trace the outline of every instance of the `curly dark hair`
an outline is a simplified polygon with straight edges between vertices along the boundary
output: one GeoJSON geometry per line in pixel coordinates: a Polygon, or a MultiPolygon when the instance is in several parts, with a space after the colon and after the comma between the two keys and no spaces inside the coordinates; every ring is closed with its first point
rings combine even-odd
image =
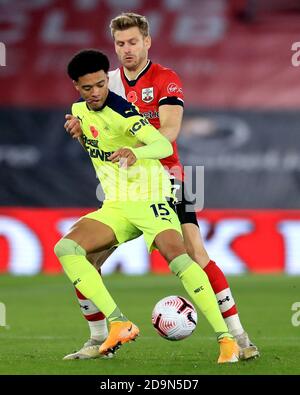
{"type": "Polygon", "coordinates": [[[93,49],[87,49],[79,52],[73,56],[68,65],[67,70],[69,76],[73,81],[78,81],[79,77],[102,70],[106,73],[108,72],[110,66],[108,57],[100,51],[93,49]]]}

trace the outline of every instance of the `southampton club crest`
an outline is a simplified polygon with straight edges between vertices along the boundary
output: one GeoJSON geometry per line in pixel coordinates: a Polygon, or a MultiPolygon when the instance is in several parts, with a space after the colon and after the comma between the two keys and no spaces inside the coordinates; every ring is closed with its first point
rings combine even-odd
{"type": "Polygon", "coordinates": [[[153,87],[148,87],[150,88],[146,88],[142,89],[142,101],[147,102],[145,103],[150,103],[154,98],[154,91],[153,87]]]}

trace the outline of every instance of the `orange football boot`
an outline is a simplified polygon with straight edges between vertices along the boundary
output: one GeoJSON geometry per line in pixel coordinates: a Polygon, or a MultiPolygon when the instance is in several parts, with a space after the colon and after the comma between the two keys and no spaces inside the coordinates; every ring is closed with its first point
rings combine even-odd
{"type": "Polygon", "coordinates": [[[99,348],[99,353],[102,355],[106,355],[113,354],[119,349],[121,345],[131,341],[134,341],[139,334],[139,330],[136,325],[129,321],[118,321],[110,323],[110,331],[108,336],[106,340],[102,344],[99,348]]]}
{"type": "Polygon", "coordinates": [[[220,345],[220,355],[218,359],[218,363],[231,363],[238,362],[239,360],[239,348],[236,341],[232,338],[228,337],[223,337],[218,341],[220,345]]]}

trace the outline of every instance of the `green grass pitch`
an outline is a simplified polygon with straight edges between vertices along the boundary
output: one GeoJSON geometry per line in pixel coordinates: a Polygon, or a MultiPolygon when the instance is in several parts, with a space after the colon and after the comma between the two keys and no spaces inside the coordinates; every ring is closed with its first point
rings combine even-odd
{"type": "Polygon", "coordinates": [[[137,341],[123,346],[113,359],[62,361],[64,355],[77,349],[88,337],[87,325],[80,312],[71,283],[64,275],[51,276],[17,277],[6,275],[0,276],[0,301],[6,305],[6,319],[8,328],[0,327],[0,374],[49,374],[80,375],[84,374],[107,375],[157,375],[246,374],[300,374],[300,326],[293,326],[291,320],[293,312],[290,308],[294,302],[300,302],[300,277],[248,275],[228,278],[239,309],[242,322],[261,352],[261,357],[255,360],[226,365],[217,365],[218,347],[211,329],[200,312],[196,331],[187,339],[175,342],[166,341],[157,335],[151,324],[151,310],[159,299],[168,295],[176,294],[188,297],[177,279],[171,275],[163,276],[152,275],[133,277],[117,274],[105,277],[105,282],[122,311],[140,327],[141,334],[137,341]]]}

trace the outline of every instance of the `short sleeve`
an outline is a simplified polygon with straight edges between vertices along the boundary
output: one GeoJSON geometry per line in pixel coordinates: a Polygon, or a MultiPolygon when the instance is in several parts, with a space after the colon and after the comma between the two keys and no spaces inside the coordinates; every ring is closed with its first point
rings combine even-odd
{"type": "Polygon", "coordinates": [[[179,105],[184,106],[184,99],[182,82],[178,76],[174,71],[168,69],[161,73],[161,77],[159,81],[159,106],[164,104],[175,105],[179,105]]]}

